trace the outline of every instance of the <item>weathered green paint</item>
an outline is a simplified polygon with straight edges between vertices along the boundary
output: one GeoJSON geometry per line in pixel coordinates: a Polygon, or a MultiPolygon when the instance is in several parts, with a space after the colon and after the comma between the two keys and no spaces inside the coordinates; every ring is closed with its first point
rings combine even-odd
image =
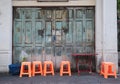
{"type": "Polygon", "coordinates": [[[39,60],[43,61],[46,60],[51,60],[53,61],[56,68],[59,68],[61,60],[70,60],[72,63],[74,68],[75,65],[74,60],[71,56],[71,53],[77,53],[90,52],[94,52],[94,42],[95,44],[94,37],[94,8],[92,7],[80,7],[52,8],[21,8],[17,7],[19,8],[14,8],[14,14],[13,41],[13,62],[19,62],[19,57],[21,56],[21,52],[23,51],[28,55],[26,56],[28,61],[39,60]],[[44,52],[45,50],[45,54],[44,52]]]}

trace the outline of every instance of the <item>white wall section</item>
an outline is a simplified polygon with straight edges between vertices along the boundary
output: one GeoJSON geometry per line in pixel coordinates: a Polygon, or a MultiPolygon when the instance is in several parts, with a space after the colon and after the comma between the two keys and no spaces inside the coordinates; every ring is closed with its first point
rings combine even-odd
{"type": "Polygon", "coordinates": [[[98,53],[98,55],[96,57],[97,62],[96,65],[97,71],[99,71],[101,61],[106,61],[113,62],[116,66],[118,71],[118,58],[117,43],[117,10],[116,12],[117,8],[117,1],[115,0],[96,0],[96,53],[98,53]]]}
{"type": "Polygon", "coordinates": [[[10,0],[0,0],[0,72],[4,72],[8,71],[8,65],[12,63],[12,1],[10,0]]]}
{"type": "Polygon", "coordinates": [[[17,0],[13,0],[13,6],[95,6],[95,0],[70,0],[67,2],[37,2],[37,0],[21,0],[23,1],[17,0]]]}

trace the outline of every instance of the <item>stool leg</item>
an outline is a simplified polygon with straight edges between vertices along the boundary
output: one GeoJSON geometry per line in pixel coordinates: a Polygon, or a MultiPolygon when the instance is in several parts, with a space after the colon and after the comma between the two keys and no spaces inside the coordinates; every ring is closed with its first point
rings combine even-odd
{"type": "Polygon", "coordinates": [[[54,68],[52,63],[51,67],[52,65],[52,75],[54,75],[54,68]]]}
{"type": "Polygon", "coordinates": [[[60,76],[63,76],[63,65],[61,64],[60,72],[60,76]]]}
{"type": "Polygon", "coordinates": [[[105,63],[104,67],[105,71],[104,69],[104,78],[108,78],[108,67],[105,63]]]}
{"type": "Polygon", "coordinates": [[[47,68],[45,63],[44,66],[44,76],[46,76],[46,68],[47,68]]]}
{"type": "Polygon", "coordinates": [[[21,65],[20,73],[20,77],[22,77],[23,69],[23,67],[25,66],[21,65]]]}
{"type": "Polygon", "coordinates": [[[39,70],[42,76],[42,64],[39,64],[39,70]]]}
{"type": "Polygon", "coordinates": [[[42,64],[40,64],[39,68],[40,66],[40,70],[42,76],[43,75],[42,70],[42,64]]]}
{"type": "Polygon", "coordinates": [[[68,66],[69,76],[71,76],[71,72],[70,63],[68,66]]]}
{"type": "Polygon", "coordinates": [[[35,65],[33,63],[32,68],[32,76],[35,76],[35,65]]]}
{"type": "Polygon", "coordinates": [[[114,71],[114,77],[117,78],[116,71],[114,71]]]}
{"type": "Polygon", "coordinates": [[[29,77],[31,77],[31,65],[29,65],[28,68],[29,77]]]}

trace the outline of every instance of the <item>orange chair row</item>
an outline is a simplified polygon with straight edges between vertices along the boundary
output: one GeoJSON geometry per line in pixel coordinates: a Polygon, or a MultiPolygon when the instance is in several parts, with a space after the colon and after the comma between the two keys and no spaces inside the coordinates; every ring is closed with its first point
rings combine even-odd
{"type": "MultiPolygon", "coordinates": [[[[46,76],[46,74],[51,73],[53,76],[54,74],[54,69],[53,62],[51,61],[44,61],[43,66],[43,70],[42,67],[42,62],[40,61],[33,61],[32,63],[30,62],[22,62],[20,72],[20,77],[22,77],[24,75],[28,75],[29,77],[34,76],[36,75],[34,74],[40,74],[44,76],[46,76]]],[[[62,61],[60,67],[60,76],[62,76],[64,74],[69,74],[69,76],[71,76],[71,72],[70,63],[69,61],[62,61]]]]}

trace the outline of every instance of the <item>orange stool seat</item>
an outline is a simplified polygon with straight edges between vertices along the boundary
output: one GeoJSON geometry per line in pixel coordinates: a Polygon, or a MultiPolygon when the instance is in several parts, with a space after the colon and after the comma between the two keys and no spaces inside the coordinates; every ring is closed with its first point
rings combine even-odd
{"type": "Polygon", "coordinates": [[[44,65],[43,74],[45,77],[47,73],[52,73],[53,76],[54,74],[54,69],[53,62],[51,61],[44,61],[44,65]]]}
{"type": "Polygon", "coordinates": [[[31,62],[22,62],[20,72],[20,77],[22,77],[22,75],[29,75],[27,76],[31,77],[31,62]]]}
{"type": "Polygon", "coordinates": [[[42,65],[41,61],[33,61],[32,64],[32,76],[36,76],[34,75],[40,73],[42,76],[42,65]]]}
{"type": "Polygon", "coordinates": [[[60,67],[60,76],[63,76],[63,74],[69,74],[70,77],[71,75],[71,71],[70,62],[68,61],[62,61],[60,67]]]}
{"type": "Polygon", "coordinates": [[[101,67],[100,74],[105,76],[104,77],[104,78],[108,78],[109,75],[114,76],[116,79],[117,77],[116,72],[116,68],[114,63],[110,62],[102,62],[101,67]]]}

